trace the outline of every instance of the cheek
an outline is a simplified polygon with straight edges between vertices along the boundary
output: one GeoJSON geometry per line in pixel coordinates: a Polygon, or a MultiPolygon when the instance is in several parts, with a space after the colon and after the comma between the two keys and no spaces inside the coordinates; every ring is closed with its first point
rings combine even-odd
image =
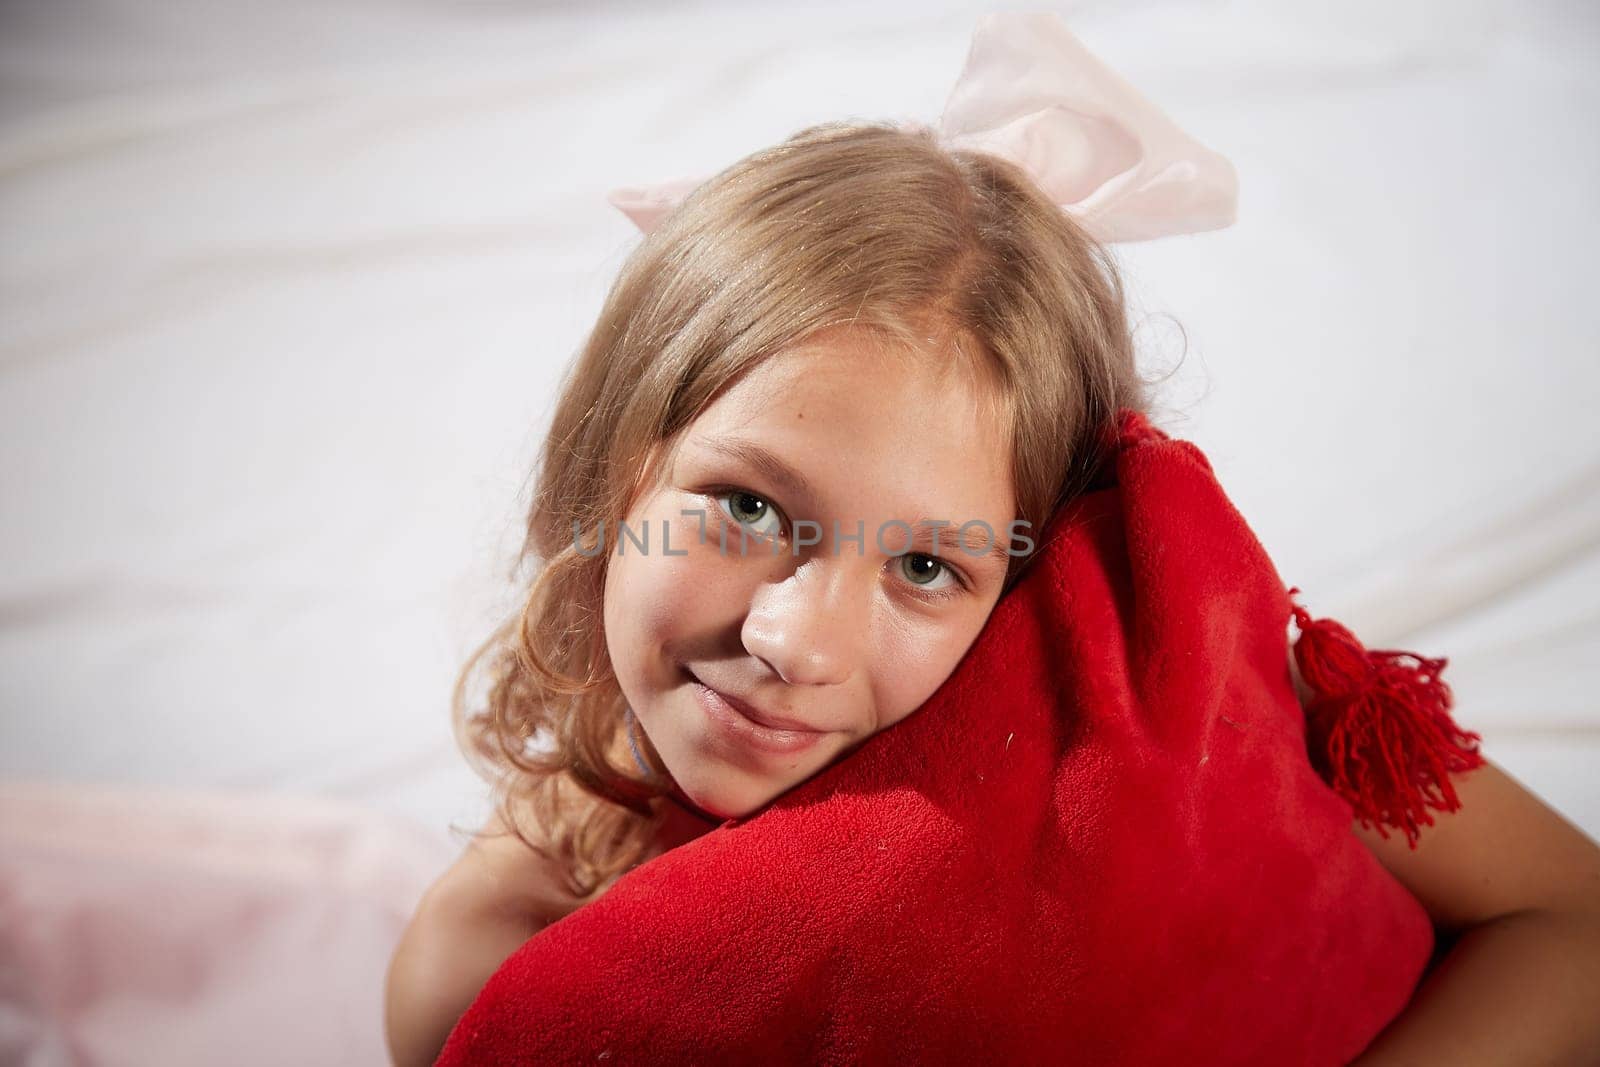
{"type": "Polygon", "coordinates": [[[885,638],[879,645],[878,667],[875,673],[880,713],[878,729],[885,729],[908,716],[922,706],[954,672],[978,632],[970,627],[954,631],[947,628],[929,627],[925,629],[909,629],[885,638]]]}
{"type": "Polygon", "coordinates": [[[677,584],[663,558],[638,556],[630,544],[624,556],[611,559],[606,589],[604,616],[606,641],[612,664],[631,704],[647,703],[647,692],[669,683],[660,650],[671,645],[688,609],[675,594],[677,584]]]}
{"type": "MultiPolygon", "coordinates": [[[[620,674],[624,660],[636,670],[647,670],[650,656],[707,656],[725,636],[727,627],[738,623],[750,601],[753,572],[748,561],[738,560],[735,551],[723,556],[713,536],[700,544],[697,519],[667,510],[649,515],[647,550],[631,540],[624,544],[622,556],[613,556],[607,581],[604,616],[608,639],[627,648],[611,647],[620,674]],[[672,528],[668,540],[662,541],[663,518],[672,528]]],[[[644,542],[644,519],[629,522],[640,542],[644,542]]]]}

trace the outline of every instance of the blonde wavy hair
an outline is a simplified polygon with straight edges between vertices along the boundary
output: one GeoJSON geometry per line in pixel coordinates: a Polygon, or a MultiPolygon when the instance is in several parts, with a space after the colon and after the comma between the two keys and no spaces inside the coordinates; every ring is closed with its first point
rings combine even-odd
{"type": "MultiPolygon", "coordinates": [[[[719,393],[764,359],[821,329],[846,323],[915,352],[931,321],[955,341],[956,359],[979,361],[999,388],[1010,426],[1017,517],[1037,531],[1057,508],[1088,485],[1099,463],[1095,435],[1124,407],[1146,412],[1148,383],[1137,375],[1120,271],[1109,251],[1043,195],[1025,172],[997,156],[942,147],[930,129],[871,122],[835,122],[812,126],[727,168],[698,187],[626,260],[580,353],[567,373],[538,463],[524,540],[512,576],[521,604],[466,660],[451,703],[457,742],[479,776],[493,783],[498,819],[559,869],[570,893],[594,897],[647,856],[672,800],[670,777],[647,738],[638,737],[654,776],[643,775],[627,749],[626,702],[611,670],[602,622],[603,584],[618,525],[653,477],[660,457],[719,393]],[[483,707],[468,714],[468,693],[481,672],[488,686],[483,707]]],[[[1013,556],[1008,589],[1029,557],[1013,556]]]]}

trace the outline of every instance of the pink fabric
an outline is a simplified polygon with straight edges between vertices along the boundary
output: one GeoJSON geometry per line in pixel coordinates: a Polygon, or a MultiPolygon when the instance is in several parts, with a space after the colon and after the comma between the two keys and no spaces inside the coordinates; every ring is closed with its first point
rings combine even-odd
{"type": "Polygon", "coordinates": [[[0,1063],[44,1067],[48,1065],[382,1064],[388,1062],[382,1029],[382,986],[391,952],[422,891],[458,851],[443,837],[382,813],[328,801],[278,795],[13,782],[0,785],[0,1063]]]}
{"type": "MultiPolygon", "coordinates": [[[[1029,172],[1042,190],[1100,241],[1112,243],[1226,228],[1236,220],[1237,175],[1230,161],[1189,136],[1133,86],[1096,58],[1053,13],[992,13],[979,19],[964,67],[948,97],[936,134],[946,147],[981,150],[1012,160],[1029,172]]],[[[654,229],[706,176],[611,190],[607,199],[646,232],[654,229]]]]}

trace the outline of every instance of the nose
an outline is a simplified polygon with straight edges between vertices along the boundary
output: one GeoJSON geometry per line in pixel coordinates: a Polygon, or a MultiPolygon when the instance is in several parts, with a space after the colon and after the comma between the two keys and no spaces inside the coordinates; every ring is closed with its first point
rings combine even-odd
{"type": "Polygon", "coordinates": [[[740,632],[746,651],[760,659],[788,683],[795,685],[838,685],[850,677],[854,659],[865,647],[865,603],[852,593],[851,578],[839,560],[812,557],[780,581],[766,582],[758,592],[740,632]]]}

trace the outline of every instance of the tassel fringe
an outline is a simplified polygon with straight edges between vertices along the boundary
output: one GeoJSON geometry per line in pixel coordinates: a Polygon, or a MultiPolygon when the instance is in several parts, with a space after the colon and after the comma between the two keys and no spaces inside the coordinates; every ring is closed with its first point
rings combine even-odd
{"type": "Polygon", "coordinates": [[[1314,695],[1306,708],[1308,753],[1320,777],[1349,802],[1363,826],[1375,826],[1383,838],[1390,836],[1385,826],[1403,829],[1410,848],[1416,849],[1421,826],[1435,823],[1428,806],[1451,813],[1461,806],[1449,776],[1484,765],[1479,734],[1459,728],[1450,715],[1454,695],[1440,674],[1449,659],[1422,657],[1402,650],[1367,650],[1348,629],[1333,619],[1314,619],[1292,599],[1301,591],[1296,587],[1288,590],[1299,634],[1292,650],[1301,675],[1314,695]]]}

